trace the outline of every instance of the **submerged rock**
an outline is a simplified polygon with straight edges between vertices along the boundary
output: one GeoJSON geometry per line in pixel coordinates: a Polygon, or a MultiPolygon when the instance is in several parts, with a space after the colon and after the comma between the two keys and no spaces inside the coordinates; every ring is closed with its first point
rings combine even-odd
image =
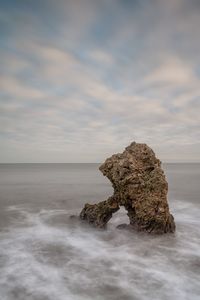
{"type": "Polygon", "coordinates": [[[124,206],[128,213],[127,214],[129,218],[131,227],[135,228],[139,231],[145,231],[149,233],[160,233],[175,232],[175,225],[173,216],[170,214],[167,199],[168,185],[163,171],[161,168],[161,163],[159,159],[157,159],[152,149],[145,144],[139,144],[134,142],[129,146],[127,147],[123,153],[113,155],[102,164],[99,169],[111,182],[114,189],[114,195],[107,200],[93,205],[87,203],[81,212],[80,218],[87,221],[95,227],[104,228],[112,216],[112,214],[118,210],[120,206],[124,206]]]}

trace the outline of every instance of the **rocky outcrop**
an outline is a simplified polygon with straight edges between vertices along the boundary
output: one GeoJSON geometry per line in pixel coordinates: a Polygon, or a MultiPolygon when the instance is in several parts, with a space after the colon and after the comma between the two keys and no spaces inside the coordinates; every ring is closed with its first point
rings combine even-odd
{"type": "Polygon", "coordinates": [[[110,197],[108,200],[100,202],[97,204],[92,204],[94,205],[89,204],[85,204],[85,206],[81,212],[80,217],[83,220],[87,220],[88,223],[95,226],[96,227],[101,228],[105,228],[107,223],[111,218],[113,213],[115,213],[120,208],[118,203],[119,202],[115,201],[114,197],[110,197]]]}
{"type": "Polygon", "coordinates": [[[109,158],[100,166],[100,170],[111,182],[114,189],[114,195],[107,200],[94,205],[86,204],[82,211],[81,210],[80,218],[87,221],[95,227],[104,228],[112,216],[112,214],[118,210],[120,206],[124,206],[130,221],[130,227],[137,229],[139,231],[144,231],[150,233],[160,233],[175,232],[175,225],[173,216],[170,214],[167,199],[168,185],[163,171],[161,168],[161,163],[159,159],[157,159],[152,149],[145,144],[139,144],[134,142],[129,146],[127,147],[123,153],[114,155],[109,158]]]}

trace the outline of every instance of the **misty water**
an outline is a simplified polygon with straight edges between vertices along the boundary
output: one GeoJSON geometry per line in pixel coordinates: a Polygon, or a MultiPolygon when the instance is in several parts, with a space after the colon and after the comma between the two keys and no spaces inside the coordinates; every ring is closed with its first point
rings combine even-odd
{"type": "Polygon", "coordinates": [[[200,176],[200,164],[163,164],[169,184],[169,204],[176,221],[176,233],[159,236],[152,236],[115,229],[117,225],[129,221],[123,209],[116,213],[105,232],[93,229],[68,217],[79,213],[85,202],[93,203],[105,199],[112,194],[112,188],[109,182],[98,170],[98,164],[1,164],[0,169],[0,300],[7,300],[132,300],[145,300],[149,299],[160,300],[170,299],[183,300],[200,299],[200,176]]]}

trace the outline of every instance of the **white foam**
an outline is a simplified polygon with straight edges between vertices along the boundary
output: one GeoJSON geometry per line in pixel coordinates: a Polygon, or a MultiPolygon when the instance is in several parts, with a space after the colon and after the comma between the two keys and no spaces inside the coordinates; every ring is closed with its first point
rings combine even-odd
{"type": "Polygon", "coordinates": [[[152,299],[157,300],[174,299],[178,300],[199,299],[200,289],[200,274],[198,270],[200,266],[200,234],[198,229],[200,224],[198,217],[200,210],[192,204],[177,201],[172,209],[176,217],[177,229],[176,235],[170,235],[149,237],[145,235],[116,230],[115,226],[126,218],[122,210],[111,223],[106,232],[99,231],[72,224],[68,221],[62,227],[59,222],[54,227],[54,223],[49,221],[56,217],[63,216],[67,218],[70,213],[65,210],[41,210],[38,214],[21,207],[13,207],[9,210],[18,210],[23,217],[23,221],[17,226],[12,225],[8,231],[0,233],[0,261],[1,265],[0,282],[1,300],[20,300],[24,299],[45,300],[88,300],[92,299],[103,300],[115,300],[120,299],[127,300],[134,299],[147,300],[152,299]]]}

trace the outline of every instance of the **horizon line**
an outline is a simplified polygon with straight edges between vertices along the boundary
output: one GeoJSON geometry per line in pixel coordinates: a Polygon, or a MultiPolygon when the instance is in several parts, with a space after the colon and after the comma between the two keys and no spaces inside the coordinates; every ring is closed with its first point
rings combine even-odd
{"type": "MultiPolygon", "coordinates": [[[[102,162],[0,162],[0,164],[102,164],[102,162]]],[[[161,163],[176,164],[191,163],[189,164],[194,163],[192,164],[198,163],[199,165],[200,161],[161,161],[161,163]]]]}

